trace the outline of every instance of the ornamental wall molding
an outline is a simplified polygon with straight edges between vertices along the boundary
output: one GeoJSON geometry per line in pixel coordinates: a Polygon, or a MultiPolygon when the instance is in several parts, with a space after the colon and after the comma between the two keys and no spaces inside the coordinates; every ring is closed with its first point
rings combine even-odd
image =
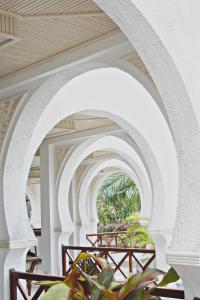
{"type": "Polygon", "coordinates": [[[65,156],[66,156],[68,151],[69,151],[69,145],[66,146],[56,147],[54,151],[55,159],[55,169],[56,177],[57,177],[59,170],[64,160],[65,156]]]}
{"type": "Polygon", "coordinates": [[[200,252],[180,252],[169,251],[167,254],[167,260],[168,264],[173,266],[174,265],[179,265],[190,266],[199,267],[200,265],[200,252]]]}
{"type": "Polygon", "coordinates": [[[9,98],[4,99],[0,101],[0,152],[3,146],[3,143],[5,139],[6,134],[11,123],[13,117],[16,111],[18,105],[21,99],[23,98],[24,94],[20,94],[9,98]]]}
{"type": "Polygon", "coordinates": [[[21,239],[23,240],[0,240],[0,250],[1,248],[6,249],[14,249],[25,248],[29,248],[33,247],[37,245],[37,240],[35,239],[31,240],[27,240],[21,239]]]}

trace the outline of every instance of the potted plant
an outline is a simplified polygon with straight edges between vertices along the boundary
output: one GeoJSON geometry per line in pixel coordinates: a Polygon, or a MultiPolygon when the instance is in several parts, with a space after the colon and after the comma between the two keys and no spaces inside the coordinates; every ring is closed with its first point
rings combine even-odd
{"type": "Polygon", "coordinates": [[[179,277],[175,270],[172,268],[163,276],[162,280],[158,280],[158,275],[163,275],[162,271],[150,269],[142,273],[139,273],[135,275],[131,275],[126,282],[120,283],[114,281],[114,274],[106,260],[83,252],[78,257],[73,263],[71,272],[65,277],[64,281],[48,282],[40,282],[36,284],[48,286],[49,290],[41,298],[41,300],[92,300],[147,300],[152,298],[152,294],[156,287],[166,286],[169,283],[177,281],[179,277]],[[101,269],[101,272],[95,276],[91,276],[85,273],[78,265],[82,261],[88,259],[88,258],[92,258],[101,269]]]}

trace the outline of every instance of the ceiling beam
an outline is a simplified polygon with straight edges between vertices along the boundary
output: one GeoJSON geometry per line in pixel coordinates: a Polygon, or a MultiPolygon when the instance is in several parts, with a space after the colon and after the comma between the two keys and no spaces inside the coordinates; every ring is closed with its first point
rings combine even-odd
{"type": "Polygon", "coordinates": [[[32,20],[42,20],[55,18],[58,19],[76,18],[85,17],[99,17],[106,16],[104,12],[103,11],[93,12],[80,12],[61,14],[44,14],[26,15],[22,15],[10,12],[10,11],[0,9],[0,14],[11,16],[15,18],[19,21],[32,20]]]}
{"type": "Polygon", "coordinates": [[[96,128],[94,128],[82,131],[83,132],[76,132],[67,134],[63,134],[62,136],[53,137],[49,137],[47,136],[44,141],[46,143],[53,145],[60,145],[73,144],[79,141],[86,139],[90,137],[113,134],[122,134],[124,133],[124,129],[115,124],[114,125],[104,126],[96,128]]]}
{"type": "Polygon", "coordinates": [[[71,19],[72,18],[78,18],[83,17],[81,18],[95,17],[99,17],[106,16],[104,12],[100,11],[101,12],[82,12],[76,13],[58,14],[53,14],[29,15],[24,16],[22,17],[26,20],[46,20],[54,18],[63,20],[62,19],[66,20],[67,18],[71,19]]]}
{"type": "Polygon", "coordinates": [[[93,164],[98,161],[102,161],[102,162],[106,160],[107,159],[116,158],[114,159],[119,159],[119,158],[121,159],[120,155],[119,155],[115,153],[111,153],[110,151],[110,153],[102,155],[102,156],[93,157],[89,158],[91,157],[84,159],[81,163],[81,165],[88,165],[93,164]]]}
{"type": "Polygon", "coordinates": [[[15,72],[5,77],[1,78],[0,84],[0,88],[2,97],[7,96],[7,92],[8,94],[11,89],[18,89],[25,84],[47,77],[61,71],[67,70],[77,65],[91,61],[95,59],[100,58],[107,55],[112,52],[113,57],[116,50],[116,55],[118,55],[118,51],[124,53],[133,50],[132,46],[125,36],[118,30],[116,30],[109,33],[85,43],[75,47],[71,49],[58,54],[50,58],[46,59],[39,63],[36,63],[21,70],[15,72]]]}

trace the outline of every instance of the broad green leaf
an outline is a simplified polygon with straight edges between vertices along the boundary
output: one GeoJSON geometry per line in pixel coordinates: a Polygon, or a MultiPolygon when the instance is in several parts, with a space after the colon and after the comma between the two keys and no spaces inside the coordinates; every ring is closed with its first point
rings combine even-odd
{"type": "Polygon", "coordinates": [[[128,295],[135,289],[142,286],[144,287],[149,285],[150,282],[153,282],[160,273],[158,270],[151,270],[149,269],[143,273],[135,275],[132,275],[119,291],[119,297],[123,299],[128,295]]]}
{"type": "Polygon", "coordinates": [[[101,273],[100,272],[97,278],[97,281],[106,288],[108,289],[110,286],[112,282],[113,278],[113,273],[111,269],[107,268],[108,269],[104,269],[101,273]]]}
{"type": "Polygon", "coordinates": [[[102,295],[102,290],[95,286],[93,286],[93,288],[91,290],[91,300],[96,300],[100,299],[101,296],[102,298],[101,293],[102,295]]]}
{"type": "MultiPolygon", "coordinates": [[[[88,279],[90,280],[90,284],[92,284],[91,300],[103,299],[102,298],[102,297],[106,291],[110,286],[113,279],[113,272],[108,268],[106,269],[105,269],[100,273],[99,274],[97,278],[97,281],[92,279],[93,278],[88,279]]],[[[110,298],[112,294],[112,299],[114,300],[114,294],[111,290],[110,293],[110,298]]]]}
{"type": "Polygon", "coordinates": [[[33,285],[37,285],[50,287],[60,283],[64,283],[61,281],[42,281],[38,282],[33,282],[33,285]]]}
{"type": "Polygon", "coordinates": [[[129,300],[143,300],[145,299],[144,294],[144,287],[139,287],[141,288],[137,288],[135,289],[131,292],[124,298],[122,299],[129,300]]]}
{"type": "Polygon", "coordinates": [[[83,278],[89,283],[92,285],[94,284],[95,281],[97,284],[97,277],[95,276],[88,275],[88,274],[81,270],[80,271],[81,273],[83,278]]]}
{"type": "MultiPolygon", "coordinates": [[[[100,300],[100,299],[102,300],[106,297],[103,297],[103,292],[107,291],[106,290],[105,286],[104,286],[98,282],[97,278],[92,277],[94,276],[89,276],[89,275],[83,272],[82,275],[83,273],[83,275],[89,283],[91,287],[91,300],[100,300]]],[[[101,278],[101,279],[103,283],[103,278],[101,278]]]]}
{"type": "Polygon", "coordinates": [[[102,286],[97,283],[94,282],[94,285],[92,286],[91,293],[91,300],[98,300],[102,299],[103,293],[104,292],[107,290],[102,286]]]}
{"type": "Polygon", "coordinates": [[[157,285],[161,287],[164,286],[168,285],[167,284],[175,282],[179,280],[180,278],[178,274],[177,273],[174,268],[170,268],[163,278],[161,282],[157,285]]]}
{"type": "Polygon", "coordinates": [[[62,300],[66,300],[70,299],[70,288],[67,287],[64,283],[60,283],[60,284],[55,285],[50,288],[41,298],[41,300],[56,300],[54,299],[62,300]]]}
{"type": "Polygon", "coordinates": [[[113,291],[118,291],[123,285],[123,283],[121,283],[113,281],[110,286],[110,290],[113,291]]]}
{"type": "Polygon", "coordinates": [[[91,300],[107,300],[105,299],[114,300],[120,300],[120,298],[119,298],[117,293],[110,290],[107,290],[103,288],[103,287],[99,289],[97,286],[94,286],[91,293],[91,300]]]}
{"type": "Polygon", "coordinates": [[[95,276],[91,276],[87,274],[81,270],[81,272],[83,276],[89,284],[91,288],[91,300],[95,300],[99,299],[99,298],[101,294],[101,291],[105,288],[99,284],[97,280],[97,277],[95,276]]]}

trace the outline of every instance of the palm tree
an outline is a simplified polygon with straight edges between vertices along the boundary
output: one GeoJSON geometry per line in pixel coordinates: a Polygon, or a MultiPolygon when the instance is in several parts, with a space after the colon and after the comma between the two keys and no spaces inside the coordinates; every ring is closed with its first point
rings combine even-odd
{"type": "Polygon", "coordinates": [[[111,223],[119,221],[123,221],[130,215],[134,212],[139,212],[141,208],[139,191],[137,187],[131,178],[125,174],[120,172],[117,172],[108,177],[104,182],[99,192],[98,196],[98,200],[97,204],[100,222],[101,224],[101,219],[104,226],[106,222],[111,223]]]}

